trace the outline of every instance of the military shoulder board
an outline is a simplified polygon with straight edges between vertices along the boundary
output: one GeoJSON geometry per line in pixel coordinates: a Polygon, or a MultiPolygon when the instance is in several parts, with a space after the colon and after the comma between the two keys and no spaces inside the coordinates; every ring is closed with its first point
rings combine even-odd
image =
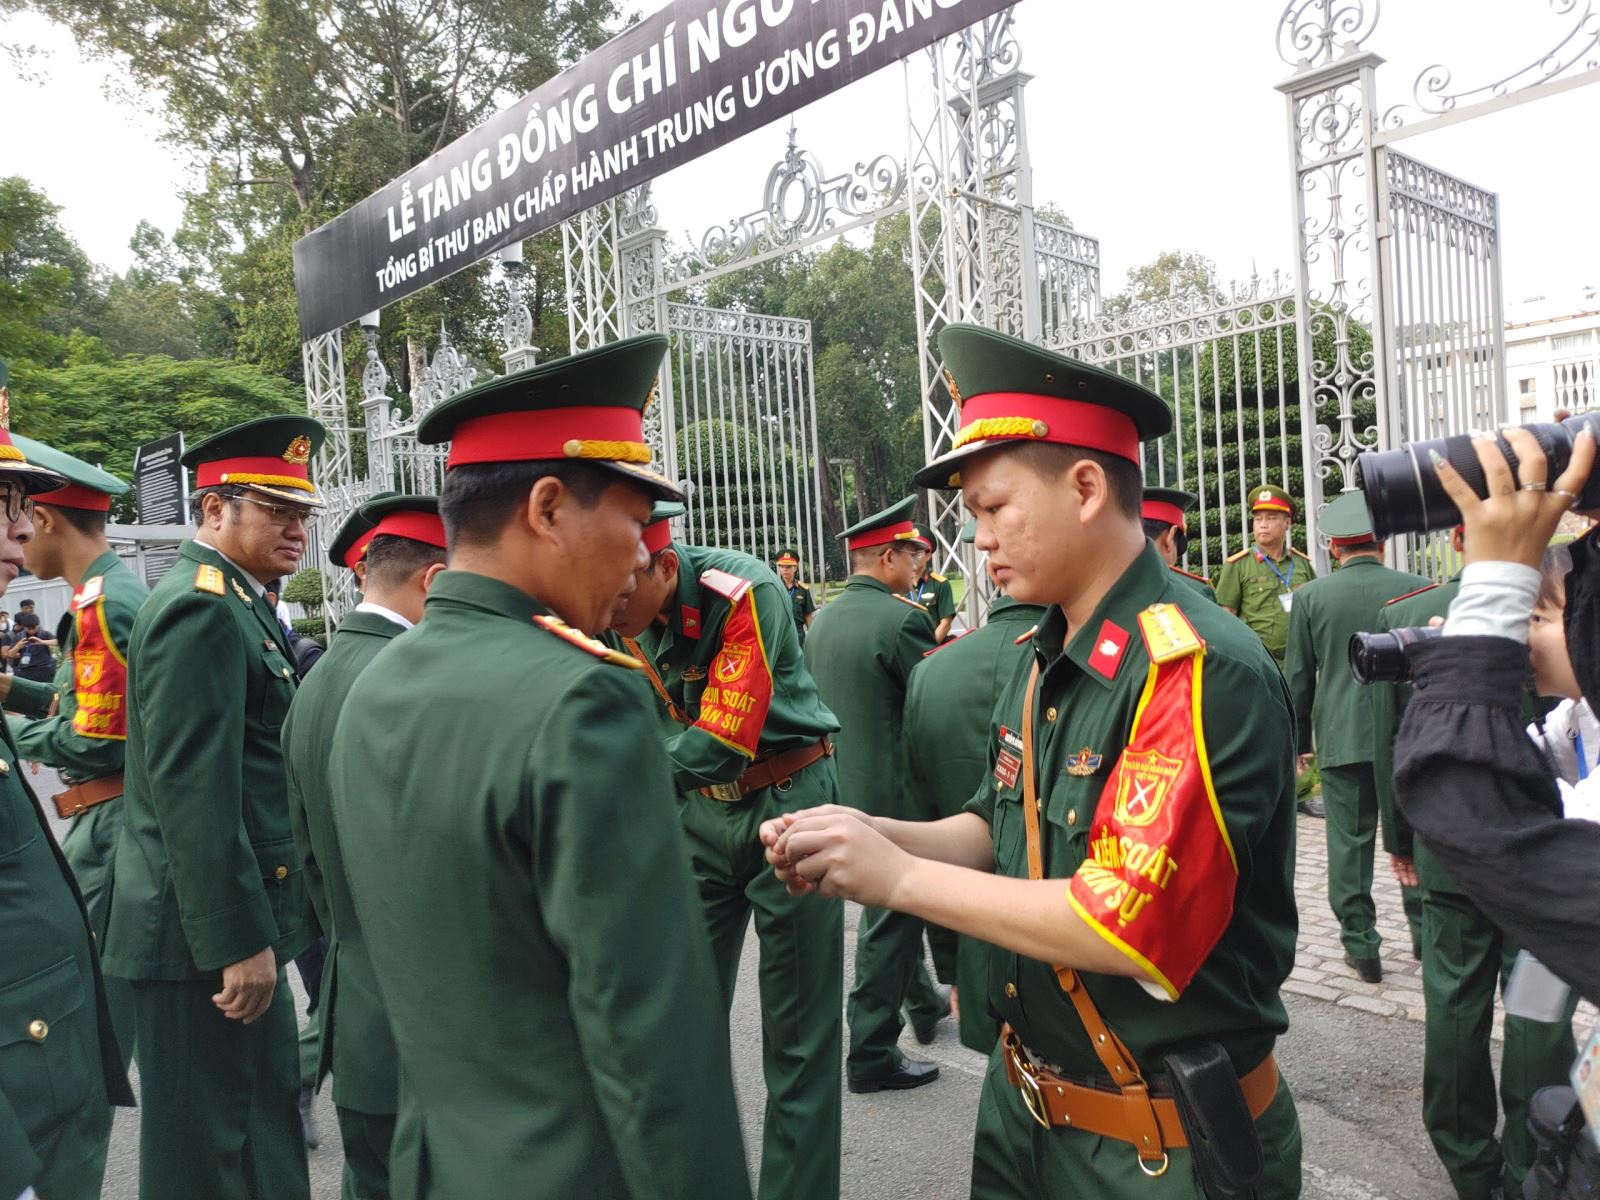
{"type": "Polygon", "coordinates": [[[1310,561],[1310,556],[1305,552],[1297,548],[1290,546],[1291,555],[1310,561]]]}
{"type": "Polygon", "coordinates": [[[701,574],[699,581],[702,586],[731,601],[737,601],[753,586],[751,581],[718,569],[709,569],[701,574]]]}
{"type": "Polygon", "coordinates": [[[970,630],[965,630],[952,636],[943,642],[929,650],[924,652],[923,657],[926,658],[955,643],[972,631],[970,630]]]}
{"type": "Polygon", "coordinates": [[[912,600],[907,597],[897,593],[891,593],[894,599],[909,606],[925,612],[927,611],[925,606],[912,600]]]}
{"type": "Polygon", "coordinates": [[[600,640],[592,638],[555,617],[535,614],[532,618],[533,623],[577,647],[611,664],[641,670],[645,665],[631,656],[617,652],[600,640]]]}
{"type": "Polygon", "coordinates": [[[1034,637],[1038,630],[1039,626],[1035,625],[1019,636],[1014,639],[1014,645],[1021,645],[1034,637]]]}
{"type": "Polygon", "coordinates": [[[929,577],[933,580],[941,584],[947,582],[946,577],[936,572],[930,572],[929,577]]]}
{"type": "Polygon", "coordinates": [[[1386,606],[1391,606],[1400,602],[1425,593],[1437,588],[1442,585],[1434,583],[1386,601],[1386,606]]]}
{"type": "Polygon", "coordinates": [[[1150,606],[1139,614],[1138,621],[1152,663],[1162,664],[1199,653],[1204,649],[1204,643],[1178,607],[1168,602],[1150,606]]]}
{"type": "Polygon", "coordinates": [[[86,581],[81,589],[74,598],[75,606],[80,607],[89,605],[99,599],[103,591],[103,576],[95,576],[86,581]]]}
{"type": "Polygon", "coordinates": [[[1239,560],[1245,557],[1251,553],[1251,548],[1248,547],[1228,556],[1225,560],[1228,564],[1239,560]]]}
{"type": "Polygon", "coordinates": [[[225,587],[224,576],[221,570],[213,565],[207,564],[200,564],[197,570],[193,589],[220,596],[225,595],[225,587]]]}
{"type": "Polygon", "coordinates": [[[1190,579],[1209,585],[1212,582],[1206,577],[1193,573],[1187,571],[1182,568],[1174,566],[1171,569],[1175,572],[1190,579]]]}

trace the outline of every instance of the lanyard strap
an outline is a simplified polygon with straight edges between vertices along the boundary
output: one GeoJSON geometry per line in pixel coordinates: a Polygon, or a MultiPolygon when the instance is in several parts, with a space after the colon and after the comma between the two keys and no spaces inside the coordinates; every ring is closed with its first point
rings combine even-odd
{"type": "Polygon", "coordinates": [[[668,693],[649,655],[644,653],[636,639],[624,637],[622,639],[630,654],[641,663],[653,688],[674,721],[687,726],[694,724],[668,693]]]}
{"type": "Polygon", "coordinates": [[[1256,551],[1258,558],[1266,564],[1286,590],[1292,591],[1292,582],[1295,565],[1291,554],[1287,576],[1278,569],[1274,560],[1263,551],[1258,544],[1256,551]]]}
{"type": "Polygon", "coordinates": [[[1578,778],[1580,782],[1586,780],[1589,771],[1582,734],[1576,723],[1576,713],[1574,713],[1573,735],[1575,746],[1578,778]]]}

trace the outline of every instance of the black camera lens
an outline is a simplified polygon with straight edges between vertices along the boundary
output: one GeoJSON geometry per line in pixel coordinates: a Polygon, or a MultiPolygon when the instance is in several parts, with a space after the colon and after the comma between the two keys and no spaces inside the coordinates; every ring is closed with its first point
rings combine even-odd
{"type": "Polygon", "coordinates": [[[1354,633],[1348,645],[1348,657],[1353,678],[1360,684],[1409,682],[1410,670],[1405,647],[1417,642],[1438,637],[1443,633],[1441,626],[1417,626],[1379,633],[1354,633]]]}
{"type": "MultiPolygon", "coordinates": [[[[1397,534],[1432,532],[1460,523],[1460,514],[1439,481],[1429,451],[1449,462],[1479,497],[1487,497],[1487,484],[1470,437],[1459,435],[1409,443],[1393,451],[1363,453],[1359,458],[1361,486],[1371,513],[1374,534],[1381,540],[1397,534]]],[[[1521,426],[1537,440],[1548,461],[1547,479],[1553,481],[1566,469],[1572,454],[1572,439],[1586,426],[1600,439],[1600,411],[1571,418],[1558,424],[1536,423],[1521,426]]],[[[1600,471],[1595,471],[1585,485],[1575,508],[1600,508],[1600,471]]],[[[1517,478],[1519,463],[1515,452],[1503,436],[1495,439],[1517,478]]]]}

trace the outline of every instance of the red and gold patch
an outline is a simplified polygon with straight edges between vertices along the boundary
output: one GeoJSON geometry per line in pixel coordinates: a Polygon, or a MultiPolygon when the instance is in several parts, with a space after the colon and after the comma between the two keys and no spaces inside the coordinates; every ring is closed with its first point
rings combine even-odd
{"type": "Polygon", "coordinates": [[[311,455],[312,443],[309,437],[302,435],[294,438],[282,456],[284,461],[298,465],[304,465],[308,463],[311,455]]]}
{"type": "Polygon", "coordinates": [[[754,591],[746,588],[732,606],[723,629],[722,642],[712,664],[708,686],[702,694],[694,726],[749,757],[754,759],[773,695],[774,683],[756,610],[754,591]]]}
{"type": "Polygon", "coordinates": [[[74,600],[76,630],[73,654],[76,709],[72,721],[72,731],[84,737],[105,740],[127,740],[126,686],[127,682],[127,663],[110,638],[104,611],[104,598],[99,589],[87,589],[74,600]]]}

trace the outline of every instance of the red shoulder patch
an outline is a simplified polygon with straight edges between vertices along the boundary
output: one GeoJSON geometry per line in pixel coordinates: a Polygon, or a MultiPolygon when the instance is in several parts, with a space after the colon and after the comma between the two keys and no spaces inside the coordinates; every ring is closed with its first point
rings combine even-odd
{"type": "Polygon", "coordinates": [[[954,635],[928,651],[924,652],[923,658],[926,658],[955,643],[972,631],[970,630],[964,630],[954,635]]]}
{"type": "Polygon", "coordinates": [[[753,585],[751,581],[718,569],[707,569],[699,578],[700,585],[731,601],[738,601],[753,585]]]}
{"type": "Polygon", "coordinates": [[[1211,584],[1211,580],[1203,576],[1189,572],[1180,567],[1172,566],[1170,570],[1193,580],[1204,583],[1209,587],[1211,584]]]}
{"type": "Polygon", "coordinates": [[[1439,584],[1434,583],[1400,596],[1394,597],[1386,602],[1386,607],[1407,599],[1426,593],[1439,587],[1439,584]]]}
{"type": "Polygon", "coordinates": [[[902,603],[919,610],[926,612],[927,610],[925,606],[909,599],[905,596],[898,593],[891,593],[892,597],[902,603]]]}

